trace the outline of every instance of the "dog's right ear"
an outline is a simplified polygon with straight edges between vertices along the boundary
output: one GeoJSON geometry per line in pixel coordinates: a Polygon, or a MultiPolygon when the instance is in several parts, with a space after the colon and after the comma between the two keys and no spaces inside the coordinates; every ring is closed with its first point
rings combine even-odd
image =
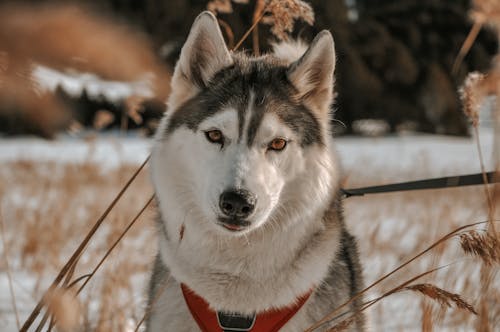
{"type": "Polygon", "coordinates": [[[294,85],[297,90],[297,97],[321,115],[328,115],[333,97],[334,71],[335,67],[335,48],[333,38],[329,31],[324,30],[315,37],[310,46],[300,59],[290,65],[287,75],[290,82],[294,85]]]}
{"type": "Polygon", "coordinates": [[[216,18],[211,12],[205,11],[198,16],[193,24],[186,42],[182,48],[179,60],[176,66],[172,80],[172,94],[182,94],[181,98],[176,103],[181,103],[206,86],[215,73],[226,67],[230,66],[233,62],[231,55],[227,48],[216,18]]]}

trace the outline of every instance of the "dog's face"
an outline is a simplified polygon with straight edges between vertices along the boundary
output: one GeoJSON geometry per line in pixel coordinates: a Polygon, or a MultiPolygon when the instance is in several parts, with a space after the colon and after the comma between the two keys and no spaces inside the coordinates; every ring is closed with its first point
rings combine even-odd
{"type": "Polygon", "coordinates": [[[333,40],[328,32],[322,32],[313,42],[302,58],[289,65],[270,57],[253,59],[229,54],[215,19],[211,14],[202,13],[194,24],[176,67],[172,83],[172,94],[169,100],[169,113],[160,126],[153,152],[153,178],[161,208],[182,219],[186,218],[226,234],[243,234],[290,213],[296,204],[307,202],[314,208],[314,195],[310,191],[328,190],[331,178],[327,174],[331,161],[328,157],[329,110],[332,97],[334,58],[333,40]],[[322,168],[313,171],[309,167],[322,168]]]}

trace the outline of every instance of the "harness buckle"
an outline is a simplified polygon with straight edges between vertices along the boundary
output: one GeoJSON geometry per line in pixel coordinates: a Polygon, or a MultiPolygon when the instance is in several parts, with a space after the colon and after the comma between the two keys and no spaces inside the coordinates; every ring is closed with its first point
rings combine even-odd
{"type": "Polygon", "coordinates": [[[225,332],[250,332],[255,324],[256,318],[256,313],[251,316],[242,315],[237,313],[227,313],[217,311],[217,320],[220,328],[225,332]]]}

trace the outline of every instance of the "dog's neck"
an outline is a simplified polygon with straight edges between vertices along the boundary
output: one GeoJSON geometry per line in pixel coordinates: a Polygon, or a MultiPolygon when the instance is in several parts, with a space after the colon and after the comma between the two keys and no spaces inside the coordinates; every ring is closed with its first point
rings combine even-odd
{"type": "Polygon", "coordinates": [[[178,238],[160,237],[160,252],[163,260],[177,281],[185,283],[208,302],[214,310],[235,311],[246,314],[287,306],[319,284],[328,272],[329,263],[337,253],[340,235],[343,225],[338,215],[337,201],[327,209],[318,209],[318,213],[309,215],[309,220],[303,220],[286,229],[266,228],[252,232],[245,236],[236,237],[218,236],[208,231],[204,232],[190,230],[190,224],[188,220],[178,238]]]}

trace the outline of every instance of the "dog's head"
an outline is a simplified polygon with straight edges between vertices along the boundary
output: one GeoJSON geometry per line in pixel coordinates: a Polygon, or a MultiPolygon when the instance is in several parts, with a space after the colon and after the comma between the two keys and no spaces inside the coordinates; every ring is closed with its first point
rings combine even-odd
{"type": "Polygon", "coordinates": [[[321,32],[298,60],[290,63],[271,55],[253,58],[240,54],[233,54],[227,49],[216,19],[212,14],[206,12],[197,17],[182,51],[172,79],[172,93],[168,101],[169,111],[159,128],[153,154],[153,178],[162,213],[181,222],[188,219],[199,226],[229,234],[242,234],[267,224],[281,224],[304,218],[329,202],[336,183],[336,165],[331,153],[330,134],[330,108],[332,101],[335,60],[333,39],[328,31],[321,32]]]}

